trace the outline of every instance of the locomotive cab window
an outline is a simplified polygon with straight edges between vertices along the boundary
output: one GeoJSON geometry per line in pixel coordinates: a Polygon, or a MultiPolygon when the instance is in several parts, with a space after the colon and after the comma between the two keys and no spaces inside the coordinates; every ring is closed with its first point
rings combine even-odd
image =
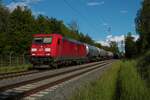
{"type": "Polygon", "coordinates": [[[33,39],[33,43],[38,44],[50,44],[52,41],[52,37],[36,37],[34,38],[33,39]]]}
{"type": "Polygon", "coordinates": [[[36,44],[42,44],[43,39],[39,37],[33,38],[33,41],[32,42],[36,44]]]}

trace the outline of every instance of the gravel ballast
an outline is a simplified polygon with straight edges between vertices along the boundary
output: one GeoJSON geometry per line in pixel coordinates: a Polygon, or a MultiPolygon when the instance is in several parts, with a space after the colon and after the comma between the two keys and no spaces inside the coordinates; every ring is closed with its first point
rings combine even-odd
{"type": "Polygon", "coordinates": [[[24,100],[69,100],[72,95],[76,92],[82,87],[90,82],[97,80],[103,73],[105,71],[112,66],[110,65],[112,64],[106,64],[108,65],[104,65],[104,66],[99,68],[92,71],[79,76],[72,79],[68,81],[62,83],[53,87],[51,87],[45,90],[39,92],[28,97],[24,98],[24,100]]]}

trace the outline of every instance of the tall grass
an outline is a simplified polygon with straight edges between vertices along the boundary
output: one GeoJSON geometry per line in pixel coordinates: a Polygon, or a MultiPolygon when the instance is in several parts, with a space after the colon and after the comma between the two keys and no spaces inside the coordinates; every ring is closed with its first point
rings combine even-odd
{"type": "Polygon", "coordinates": [[[116,85],[119,85],[119,88],[117,88],[121,90],[119,90],[120,92],[120,94],[118,99],[123,100],[150,100],[149,92],[150,92],[146,86],[144,82],[141,78],[138,72],[137,71],[136,66],[136,62],[134,61],[126,61],[121,63],[121,67],[118,80],[119,82],[120,83],[116,85]]]}
{"type": "Polygon", "coordinates": [[[32,65],[31,64],[28,64],[24,65],[20,65],[14,66],[0,67],[0,74],[7,73],[18,72],[22,71],[26,71],[32,68],[32,65]]]}
{"type": "Polygon", "coordinates": [[[79,91],[77,91],[73,97],[72,96],[71,100],[150,100],[150,92],[148,88],[146,87],[145,82],[140,76],[136,68],[136,62],[134,61],[118,61],[118,62],[113,64],[111,68],[106,72],[103,75],[100,79],[94,82],[89,84],[84,87],[79,91]]]}
{"type": "Polygon", "coordinates": [[[137,60],[137,65],[138,71],[143,79],[146,81],[148,88],[150,88],[150,51],[149,51],[146,53],[138,59],[137,60]]]}
{"type": "Polygon", "coordinates": [[[113,64],[113,66],[108,71],[104,73],[102,77],[98,80],[87,85],[80,90],[82,91],[77,91],[73,97],[72,96],[71,100],[113,100],[115,97],[116,85],[118,74],[120,68],[119,64],[120,66],[120,61],[116,62],[118,63],[113,64]]]}

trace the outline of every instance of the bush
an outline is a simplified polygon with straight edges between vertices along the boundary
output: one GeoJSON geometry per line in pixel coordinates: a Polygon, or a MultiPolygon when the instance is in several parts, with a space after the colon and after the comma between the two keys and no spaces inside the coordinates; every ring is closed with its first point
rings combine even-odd
{"type": "Polygon", "coordinates": [[[32,65],[28,64],[24,65],[13,66],[1,67],[0,68],[0,74],[5,73],[10,73],[15,72],[26,71],[32,68],[32,65]]]}

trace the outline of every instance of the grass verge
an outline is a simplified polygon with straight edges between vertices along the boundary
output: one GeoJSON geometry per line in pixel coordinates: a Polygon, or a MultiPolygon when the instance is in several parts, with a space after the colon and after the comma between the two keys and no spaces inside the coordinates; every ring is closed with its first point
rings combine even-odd
{"type": "Polygon", "coordinates": [[[120,68],[119,64],[120,66],[120,61],[119,61],[115,63],[114,63],[110,69],[106,72],[103,75],[100,79],[87,85],[81,89],[82,90],[76,92],[75,95],[70,99],[73,100],[113,100],[115,95],[116,87],[116,85],[118,74],[120,68]]]}
{"type": "Polygon", "coordinates": [[[126,62],[122,62],[121,65],[118,80],[119,81],[117,85],[120,93],[119,94],[121,95],[116,95],[119,97],[116,99],[121,100],[150,100],[149,92],[148,88],[147,88],[145,83],[144,80],[142,80],[136,68],[136,62],[134,61],[124,61],[126,62]]]}
{"type": "Polygon", "coordinates": [[[143,54],[143,56],[142,56],[138,59],[137,60],[137,67],[138,71],[143,79],[144,79],[147,84],[147,85],[150,90],[150,51],[146,52],[148,53],[143,54]]]}
{"type": "Polygon", "coordinates": [[[100,79],[87,85],[80,90],[75,93],[71,100],[150,100],[150,92],[148,88],[147,88],[144,80],[142,80],[142,79],[136,68],[136,62],[134,61],[118,61],[112,65],[111,69],[107,70],[100,79]]]}
{"type": "Polygon", "coordinates": [[[28,64],[24,65],[13,66],[1,67],[0,68],[0,74],[7,73],[11,73],[15,72],[26,71],[32,68],[32,65],[28,64]]]}

